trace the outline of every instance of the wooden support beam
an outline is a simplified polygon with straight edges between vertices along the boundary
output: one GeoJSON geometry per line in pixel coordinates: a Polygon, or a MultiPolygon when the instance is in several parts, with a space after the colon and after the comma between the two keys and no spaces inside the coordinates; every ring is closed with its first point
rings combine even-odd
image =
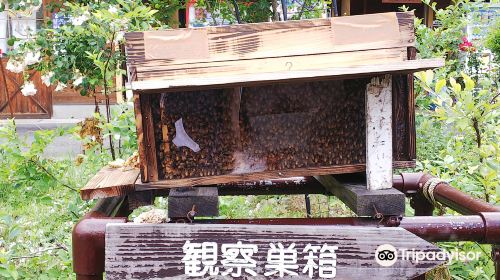
{"type": "Polygon", "coordinates": [[[325,188],[328,191],[338,198],[352,210],[357,216],[374,216],[378,213],[387,216],[394,216],[404,215],[405,209],[405,195],[401,192],[395,189],[371,190],[367,190],[365,184],[360,183],[350,184],[344,184],[335,179],[333,175],[326,175],[322,176],[314,176],[325,188]]]}
{"type": "Polygon", "coordinates": [[[154,196],[154,191],[151,191],[147,192],[132,192],[127,195],[128,205],[130,211],[132,211],[140,207],[151,205],[154,203],[155,195],[154,196]]]}
{"type": "Polygon", "coordinates": [[[202,217],[219,216],[218,205],[219,205],[218,196],[218,191],[217,187],[194,187],[192,188],[175,188],[170,190],[168,200],[168,216],[171,218],[186,218],[188,212],[194,210],[197,217],[202,217]]]}
{"type": "Polygon", "coordinates": [[[373,78],[367,86],[366,95],[366,162],[367,184],[367,189],[372,190],[388,189],[392,188],[392,178],[393,174],[392,161],[393,161],[392,144],[392,78],[389,74],[383,77],[377,78],[373,78]]]}
{"type": "Polygon", "coordinates": [[[350,15],[351,1],[352,0],[342,0],[341,3],[341,16],[348,16],[350,15]]]}

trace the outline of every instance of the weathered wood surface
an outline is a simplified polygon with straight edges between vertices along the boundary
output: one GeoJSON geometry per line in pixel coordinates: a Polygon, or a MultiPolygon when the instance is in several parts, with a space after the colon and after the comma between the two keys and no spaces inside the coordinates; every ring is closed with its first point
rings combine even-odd
{"type": "Polygon", "coordinates": [[[120,168],[112,168],[107,166],[101,169],[80,191],[82,199],[86,200],[98,198],[102,198],[116,196],[120,196],[130,192],[134,191],[134,186],[139,176],[140,170],[136,168],[125,167],[124,169],[120,168]]]}
{"type": "Polygon", "coordinates": [[[136,119],[138,140],[141,171],[141,177],[143,182],[154,181],[158,180],[158,171],[156,154],[156,144],[153,120],[153,109],[158,109],[159,104],[151,104],[151,97],[147,95],[141,95],[135,94],[135,108],[139,108],[139,110],[136,114],[136,119]]]}
{"type": "Polygon", "coordinates": [[[392,166],[393,158],[392,131],[393,133],[392,122],[392,78],[389,74],[384,77],[375,78],[367,85],[366,94],[366,162],[367,184],[367,189],[372,190],[388,189],[392,188],[392,181],[393,171],[392,166]]]}
{"type": "Polygon", "coordinates": [[[287,70],[290,64],[285,63],[282,71],[273,72],[251,73],[235,75],[228,74],[218,77],[209,77],[183,78],[166,80],[156,79],[132,82],[132,89],[138,92],[163,93],[169,91],[191,90],[201,88],[215,88],[267,84],[274,82],[287,82],[293,80],[305,80],[309,81],[331,79],[346,79],[350,78],[376,76],[382,74],[388,74],[416,72],[440,67],[444,66],[444,59],[420,59],[420,60],[392,62],[388,63],[381,63],[369,65],[359,65],[348,67],[324,68],[313,70],[303,70],[291,71],[287,70]]]}
{"type": "MultiPolygon", "coordinates": [[[[318,54],[329,54],[341,52],[363,51],[378,49],[404,48],[414,45],[413,12],[405,13],[388,13],[336,18],[238,25],[177,30],[138,32],[126,34],[128,66],[134,81],[161,77],[166,78],[176,78],[181,72],[170,72],[164,70],[188,68],[187,75],[196,76],[216,72],[222,75],[231,71],[236,73],[269,72],[273,70],[263,72],[264,68],[252,69],[247,67],[257,64],[261,64],[267,67],[282,65],[280,58],[288,58],[318,54]],[[251,61],[255,59],[272,59],[265,62],[251,61]]],[[[311,69],[315,68],[311,58],[311,69]]],[[[369,56],[376,59],[376,53],[369,56]]],[[[300,63],[296,61],[295,68],[300,63]]],[[[407,59],[401,56],[400,60],[407,59]]]]}
{"type": "Polygon", "coordinates": [[[147,149],[145,137],[145,133],[143,127],[143,117],[141,105],[141,96],[134,92],[133,97],[135,119],[137,138],[138,150],[139,156],[140,172],[141,178],[145,178],[144,180],[146,183],[148,176],[148,170],[149,172],[148,165],[146,164],[147,160],[147,156],[146,149],[147,149]]]}
{"type": "MultiPolygon", "coordinates": [[[[136,183],[136,187],[143,190],[148,189],[174,188],[192,186],[199,186],[221,184],[240,182],[246,182],[259,181],[267,179],[277,179],[306,176],[316,176],[330,174],[341,174],[361,172],[366,171],[365,164],[356,164],[352,165],[347,165],[307,168],[302,168],[277,171],[273,171],[257,172],[245,174],[235,174],[215,176],[208,176],[202,177],[181,179],[159,180],[155,182],[149,182],[145,183],[138,179],[136,183]]],[[[394,162],[393,165],[396,168],[409,168],[414,167],[415,163],[413,162],[394,162]]]]}
{"type": "Polygon", "coordinates": [[[325,175],[321,176],[315,176],[315,179],[319,181],[329,192],[338,198],[358,216],[366,216],[373,217],[377,214],[381,214],[385,216],[395,216],[404,215],[405,211],[405,195],[401,192],[393,188],[377,190],[367,190],[366,184],[358,183],[342,183],[336,180],[335,176],[329,175],[325,175]]]}
{"type": "Polygon", "coordinates": [[[311,176],[329,174],[338,174],[358,172],[365,170],[364,164],[356,164],[354,165],[348,165],[308,168],[303,168],[284,170],[269,171],[240,174],[233,174],[214,176],[208,176],[191,178],[179,179],[159,180],[155,182],[151,182],[143,183],[137,182],[137,185],[144,189],[151,188],[171,188],[191,186],[198,186],[220,184],[244,181],[257,181],[265,179],[276,179],[303,176],[311,176]]]}
{"type": "MultiPolygon", "coordinates": [[[[283,279],[311,279],[303,270],[308,261],[303,257],[310,255],[303,252],[308,243],[312,246],[336,246],[333,251],[325,250],[331,256],[323,255],[322,260],[335,260],[335,279],[411,279],[445,262],[425,259],[418,262],[401,258],[400,249],[414,249],[426,252],[440,252],[439,248],[401,228],[387,228],[344,226],[319,226],[255,225],[217,225],[171,224],[150,225],[140,224],[108,224],[106,231],[105,268],[107,280],[125,279],[275,279],[280,275],[264,276],[266,272],[271,272],[274,268],[267,266],[269,254],[279,259],[270,249],[272,244],[279,248],[279,242],[285,249],[289,247],[292,257],[288,258],[293,266],[287,268],[298,275],[292,276],[285,273],[283,279]],[[199,265],[202,270],[207,264],[211,263],[218,275],[211,276],[207,273],[201,277],[190,277],[185,275],[187,262],[182,260],[186,256],[182,246],[196,246],[203,242],[215,242],[217,247],[217,256],[208,249],[203,264],[201,260],[201,254],[191,259],[200,261],[199,265]],[[222,262],[230,253],[223,255],[222,244],[238,244],[257,246],[257,252],[246,249],[247,259],[255,260],[255,267],[247,267],[256,273],[253,277],[247,270],[242,269],[240,277],[233,278],[238,269],[229,270],[229,265],[222,266],[222,262]],[[396,250],[396,260],[392,266],[382,266],[375,259],[376,250],[382,244],[391,244],[396,250]],[[227,272],[226,276],[220,275],[227,272]]],[[[333,273],[333,265],[325,262],[322,266],[333,273]]],[[[313,279],[321,279],[316,268],[313,272],[313,279]]],[[[240,251],[236,250],[235,258],[243,259],[240,251]]],[[[283,256],[291,256],[286,251],[283,256]]],[[[318,256],[319,252],[312,254],[318,256]]],[[[319,259],[314,259],[317,264],[319,259]]]]}
{"type": "MultiPolygon", "coordinates": [[[[415,97],[414,74],[410,72],[407,76],[408,82],[407,87],[408,85],[408,96],[407,100],[408,104],[407,105],[409,109],[407,114],[408,130],[407,136],[408,138],[408,149],[409,159],[416,160],[416,138],[415,115],[415,97]]],[[[417,49],[414,47],[408,47],[408,60],[416,60],[417,53],[417,49]]]]}

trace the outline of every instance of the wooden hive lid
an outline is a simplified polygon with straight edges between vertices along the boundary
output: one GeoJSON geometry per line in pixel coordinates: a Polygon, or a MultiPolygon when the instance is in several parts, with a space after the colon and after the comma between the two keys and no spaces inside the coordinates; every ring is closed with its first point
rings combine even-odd
{"type": "Polygon", "coordinates": [[[126,42],[127,64],[132,83],[132,89],[138,92],[164,90],[174,91],[205,87],[219,87],[307,79],[342,78],[392,73],[407,73],[439,67],[445,64],[442,59],[425,59],[413,61],[407,60],[407,48],[413,46],[415,42],[413,12],[388,13],[283,22],[245,24],[225,26],[126,33],[126,42]]]}

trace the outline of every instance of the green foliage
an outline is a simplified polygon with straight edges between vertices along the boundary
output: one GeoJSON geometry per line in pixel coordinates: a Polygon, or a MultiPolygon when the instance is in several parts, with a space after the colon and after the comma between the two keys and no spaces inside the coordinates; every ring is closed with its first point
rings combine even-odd
{"type": "Polygon", "coordinates": [[[51,185],[63,184],[56,179],[64,172],[65,166],[51,160],[42,157],[42,154],[48,144],[52,142],[55,137],[64,135],[65,131],[61,129],[46,131],[41,130],[34,133],[34,140],[29,144],[26,139],[21,139],[17,133],[13,121],[9,121],[7,124],[0,128],[0,166],[0,197],[4,196],[8,192],[7,188],[31,188],[44,190],[51,185]]]}
{"type": "Polygon", "coordinates": [[[305,0],[300,3],[294,1],[289,9],[295,10],[296,12],[292,14],[291,19],[294,20],[304,19],[321,18],[324,11],[325,13],[325,7],[331,7],[333,1],[329,0],[305,0]]]}
{"type": "MultiPolygon", "coordinates": [[[[213,0],[201,0],[196,3],[197,7],[205,9],[212,15],[213,22],[209,23],[216,26],[218,23],[216,19],[222,19],[221,24],[231,24],[236,22],[236,10],[233,3],[237,3],[242,23],[248,23],[267,22],[273,17],[272,4],[273,1],[265,0],[249,0],[237,1],[229,0],[225,1],[213,0]]],[[[331,0],[305,0],[303,1],[289,1],[288,6],[288,19],[293,20],[315,18],[320,18],[325,10],[327,6],[331,4],[331,0]]],[[[276,1],[277,5],[280,1],[276,1]]]]}
{"type": "Polygon", "coordinates": [[[112,108],[111,116],[111,120],[108,124],[105,119],[100,115],[95,115],[100,121],[100,126],[102,129],[104,138],[111,136],[118,144],[118,155],[123,158],[125,158],[133,154],[138,148],[135,121],[134,109],[132,103],[122,103],[112,108]]]}
{"type": "Polygon", "coordinates": [[[428,115],[437,121],[446,142],[438,153],[439,157],[421,162],[424,169],[430,169],[439,175],[444,179],[451,180],[454,185],[487,201],[498,203],[498,198],[496,189],[500,183],[499,169],[500,165],[500,153],[499,140],[500,116],[499,105],[492,91],[495,87],[492,81],[487,79],[481,79],[479,84],[463,72],[460,78],[464,82],[460,83],[451,77],[448,81],[441,79],[434,83],[433,71],[418,73],[418,77],[427,91],[434,97],[433,102],[436,106],[435,110],[428,115]]]}
{"type": "MultiPolygon", "coordinates": [[[[451,77],[455,77],[467,67],[464,61],[464,54],[460,49],[460,45],[465,35],[465,31],[468,24],[475,20],[469,16],[471,12],[477,10],[481,1],[458,0],[454,1],[455,5],[451,5],[443,9],[436,9],[436,2],[432,2],[428,0],[422,1],[427,4],[435,13],[438,26],[433,28],[428,28],[425,24],[422,19],[417,18],[415,21],[416,45],[419,58],[425,58],[440,57],[445,58],[445,67],[434,70],[434,75],[439,79],[448,79],[451,77]]],[[[433,107],[432,100],[433,97],[429,95],[429,92],[424,90],[418,82],[416,85],[416,103],[419,108],[426,109],[433,107]]]]}
{"type": "Polygon", "coordinates": [[[174,14],[177,13],[178,9],[182,8],[183,6],[182,2],[178,0],[148,0],[145,4],[158,12],[153,15],[157,21],[162,23],[162,24],[171,26],[175,26],[179,23],[174,20],[174,14]]]}
{"type": "MultiPolygon", "coordinates": [[[[417,49],[419,57],[426,58],[439,56],[446,59],[445,67],[432,71],[421,72],[416,74],[417,113],[416,117],[417,133],[417,170],[425,171],[449,181],[451,185],[469,194],[495,204],[499,204],[500,192],[500,155],[499,142],[500,122],[498,92],[498,63],[485,67],[481,58],[482,47],[480,41],[468,42],[465,31],[467,25],[478,20],[469,14],[476,10],[481,3],[477,1],[457,0],[455,4],[445,9],[436,9],[434,4],[429,4],[436,13],[436,18],[439,26],[432,28],[426,27],[419,18],[416,22],[417,49]]],[[[493,265],[489,256],[489,247],[469,242],[440,244],[449,251],[456,248],[465,252],[471,251],[482,253],[478,260],[467,262],[454,261],[449,267],[452,279],[491,279],[494,273],[493,265]]],[[[448,209],[445,214],[457,214],[448,209]]],[[[435,279],[443,279],[435,275],[435,279]]]]}
{"type": "Polygon", "coordinates": [[[494,55],[497,62],[498,63],[500,63],[500,18],[498,18],[495,23],[491,28],[487,37],[485,46],[489,49],[491,50],[494,55]]]}
{"type": "Polygon", "coordinates": [[[499,143],[498,80],[498,65],[493,64],[491,71],[481,72],[484,67],[483,62],[480,58],[482,49],[480,42],[471,43],[465,37],[465,26],[471,21],[477,20],[468,14],[477,9],[477,4],[464,0],[458,0],[456,4],[445,9],[437,10],[432,6],[441,25],[433,29],[426,27],[417,21],[417,47],[420,57],[445,56],[447,65],[439,70],[417,73],[417,118],[419,143],[418,150],[423,159],[418,163],[420,169],[427,170],[448,180],[456,187],[490,202],[498,203],[498,194],[500,158],[499,143]]]}
{"type": "MultiPolygon", "coordinates": [[[[106,148],[98,144],[73,160],[57,160],[47,159],[44,155],[45,150],[56,137],[76,134],[79,128],[47,130],[35,131],[33,142],[20,137],[12,120],[0,128],[0,279],[69,279],[74,277],[71,265],[71,231],[73,226],[89,209],[91,203],[82,201],[77,191],[103,166],[111,160],[109,153],[101,152],[106,148]]],[[[137,150],[133,111],[131,104],[122,104],[113,110],[110,125],[101,119],[100,125],[105,135],[110,134],[120,143],[119,153],[124,159],[137,150]]],[[[85,143],[88,139],[79,139],[85,143]]]]}
{"type": "Polygon", "coordinates": [[[264,22],[268,21],[272,14],[271,7],[271,2],[267,0],[262,0],[250,1],[248,0],[238,4],[242,17],[242,21],[248,23],[253,23],[264,22]]]}

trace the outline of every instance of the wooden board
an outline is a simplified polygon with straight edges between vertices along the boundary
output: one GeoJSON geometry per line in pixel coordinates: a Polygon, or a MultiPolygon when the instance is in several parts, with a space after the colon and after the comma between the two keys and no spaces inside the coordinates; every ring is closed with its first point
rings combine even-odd
{"type": "MultiPolygon", "coordinates": [[[[268,179],[278,179],[305,176],[314,176],[332,174],[341,174],[362,172],[366,171],[365,164],[355,164],[351,165],[345,165],[310,168],[302,168],[278,171],[273,171],[257,172],[246,174],[239,174],[201,177],[181,179],[161,180],[154,182],[143,183],[140,180],[136,182],[136,187],[143,189],[150,189],[171,188],[193,186],[200,186],[220,184],[231,183],[246,181],[248,182],[257,181],[268,179]]],[[[396,162],[392,164],[399,168],[409,168],[414,165],[412,162],[408,163],[396,162]]]]}
{"type": "Polygon", "coordinates": [[[365,103],[366,111],[365,125],[366,131],[366,160],[367,188],[371,190],[389,189],[392,188],[392,181],[393,171],[392,167],[393,157],[393,151],[392,134],[393,130],[392,123],[392,77],[388,75],[385,76],[373,78],[367,86],[365,103]]]}
{"type": "Polygon", "coordinates": [[[346,67],[371,64],[381,64],[391,62],[399,62],[406,59],[407,53],[406,47],[396,48],[355,51],[355,55],[351,52],[346,52],[304,55],[285,57],[260,58],[245,60],[219,61],[204,63],[193,63],[177,65],[162,64],[158,63],[142,67],[140,74],[149,77],[143,80],[175,80],[187,78],[193,79],[199,77],[221,77],[229,75],[233,76],[242,74],[263,73],[286,71],[293,71],[310,70],[328,68],[346,67]]]}
{"type": "Polygon", "coordinates": [[[134,190],[134,186],[140,172],[140,170],[136,168],[124,168],[126,169],[119,168],[103,167],[80,191],[81,198],[85,200],[115,196],[120,196],[125,194],[134,190]]]}
{"type": "Polygon", "coordinates": [[[329,175],[325,175],[321,176],[315,176],[315,179],[323,185],[325,189],[338,198],[358,216],[362,217],[363,216],[373,217],[378,213],[379,213],[385,216],[397,216],[404,215],[405,211],[405,195],[401,192],[393,188],[378,190],[367,190],[366,183],[341,183],[336,180],[335,176],[329,175]]]}
{"type": "Polygon", "coordinates": [[[105,266],[107,280],[124,279],[274,279],[280,278],[289,279],[364,279],[368,276],[373,279],[411,279],[424,273],[445,262],[441,260],[432,260],[425,258],[417,262],[412,258],[403,258],[401,252],[405,249],[428,253],[442,252],[438,247],[401,228],[335,226],[237,225],[164,224],[108,224],[106,229],[105,266]],[[320,265],[310,272],[303,269],[312,261],[320,265]],[[379,261],[389,255],[387,250],[396,253],[392,261],[379,261]],[[243,264],[241,271],[237,268],[238,259],[243,264]],[[287,270],[275,270],[282,263],[287,270]]]}
{"type": "MultiPolygon", "coordinates": [[[[70,87],[68,87],[59,92],[52,91],[52,97],[54,105],[95,105],[95,98],[88,96],[81,96],[80,92],[70,87]]],[[[110,94],[110,104],[114,105],[117,104],[117,96],[122,94],[120,91],[116,94],[110,94]]],[[[105,104],[105,97],[102,93],[98,93],[96,96],[98,104],[105,104]]],[[[100,92],[100,89],[96,91],[100,92]]]]}
{"type": "Polygon", "coordinates": [[[183,78],[172,80],[160,80],[162,79],[140,81],[132,83],[132,89],[139,93],[143,92],[148,93],[162,93],[170,91],[174,91],[191,90],[201,88],[214,88],[229,87],[251,85],[268,84],[274,82],[287,82],[293,80],[305,80],[310,81],[314,80],[337,79],[346,79],[350,78],[375,76],[383,74],[393,74],[417,72],[444,66],[444,59],[421,59],[419,60],[411,60],[396,62],[365,65],[360,65],[348,67],[326,68],[311,70],[269,72],[232,75],[228,74],[220,77],[211,77],[183,78]]]}
{"type": "MultiPolygon", "coordinates": [[[[414,45],[413,12],[404,13],[387,13],[325,19],[249,24],[227,26],[127,33],[127,63],[131,81],[159,79],[177,79],[180,75],[192,78],[209,75],[224,76],[228,73],[245,74],[276,71],[281,69],[290,70],[299,70],[324,68],[327,61],[333,66],[347,66],[356,64],[356,57],[362,56],[366,63],[373,63],[384,58],[390,61],[390,56],[380,55],[380,51],[398,52],[414,45]]],[[[406,60],[406,55],[402,56],[396,57],[399,61],[406,60]]]]}

